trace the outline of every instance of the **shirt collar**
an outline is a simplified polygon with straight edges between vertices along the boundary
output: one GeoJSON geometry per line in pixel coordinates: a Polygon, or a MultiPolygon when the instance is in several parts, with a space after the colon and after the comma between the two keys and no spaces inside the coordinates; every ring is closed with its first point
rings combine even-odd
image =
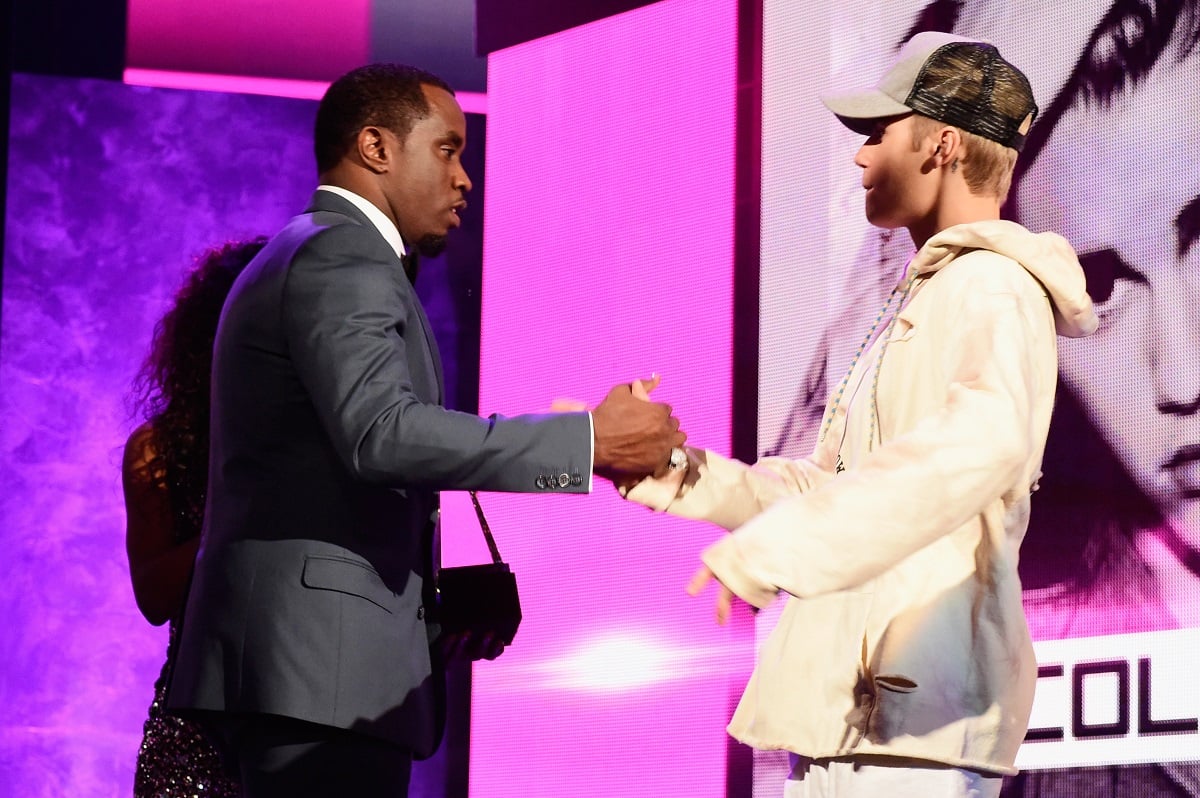
{"type": "Polygon", "coordinates": [[[363,197],[342,187],[323,184],[318,186],[316,190],[327,191],[340,196],[350,202],[366,215],[387,242],[395,251],[398,257],[403,259],[406,254],[406,249],[403,241],[396,227],[378,207],[363,197]]]}

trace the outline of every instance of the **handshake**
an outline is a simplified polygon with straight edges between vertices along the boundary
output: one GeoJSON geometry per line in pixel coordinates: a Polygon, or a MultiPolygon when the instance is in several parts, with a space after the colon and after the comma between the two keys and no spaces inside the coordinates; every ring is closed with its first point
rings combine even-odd
{"type": "Polygon", "coordinates": [[[687,437],[681,430],[678,419],[674,417],[670,406],[651,401],[648,394],[659,385],[660,379],[656,374],[649,380],[636,380],[631,384],[617,385],[592,411],[595,443],[593,472],[617,484],[626,484],[650,475],[663,476],[673,467],[686,463],[681,448],[687,437]]]}

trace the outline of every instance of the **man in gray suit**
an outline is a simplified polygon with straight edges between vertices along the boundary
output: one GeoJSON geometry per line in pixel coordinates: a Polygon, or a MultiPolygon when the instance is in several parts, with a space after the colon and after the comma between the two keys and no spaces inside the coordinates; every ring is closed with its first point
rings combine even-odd
{"type": "Polygon", "coordinates": [[[248,796],[405,796],[412,757],[428,756],[442,733],[441,670],[431,652],[428,625],[437,550],[433,532],[439,489],[582,493],[590,490],[593,474],[619,480],[665,470],[673,450],[685,440],[668,407],[635,399],[630,385],[617,386],[592,412],[482,419],[442,408],[441,366],[429,325],[403,264],[412,249],[435,254],[458,221],[471,183],[459,159],[466,137],[465,117],[445,82],[409,66],[377,65],[353,71],[332,84],[317,110],[315,146],[321,183],[306,212],[292,219],[240,276],[226,304],[215,344],[208,506],[168,701],[172,708],[198,715],[224,744],[227,762],[241,775],[248,796]]]}

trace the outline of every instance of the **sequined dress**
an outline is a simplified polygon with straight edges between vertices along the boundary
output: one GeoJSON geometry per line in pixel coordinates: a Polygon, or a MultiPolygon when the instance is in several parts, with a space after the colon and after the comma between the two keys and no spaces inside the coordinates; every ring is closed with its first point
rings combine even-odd
{"type": "MultiPolygon", "coordinates": [[[[165,711],[166,691],[178,641],[178,619],[173,619],[170,624],[166,659],[154,687],[154,695],[143,730],[143,738],[138,752],[134,788],[134,798],[237,798],[242,794],[239,785],[225,775],[218,754],[195,724],[165,711]]],[[[204,488],[186,473],[173,473],[168,469],[167,485],[174,517],[175,542],[182,542],[199,534],[203,516],[204,488]]]]}
{"type": "Polygon", "coordinates": [[[169,631],[168,657],[154,686],[154,696],[143,730],[143,739],[138,752],[134,791],[135,798],[198,798],[205,795],[220,798],[237,798],[241,793],[237,783],[224,776],[217,752],[202,735],[196,725],[164,711],[168,675],[176,645],[177,625],[172,621],[169,631]]]}

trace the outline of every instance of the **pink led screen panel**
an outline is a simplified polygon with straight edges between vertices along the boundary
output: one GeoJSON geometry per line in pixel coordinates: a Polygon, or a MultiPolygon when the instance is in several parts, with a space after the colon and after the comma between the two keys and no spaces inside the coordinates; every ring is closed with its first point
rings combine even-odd
{"type": "MultiPolygon", "coordinates": [[[[729,453],[733,262],[736,5],[735,0],[670,0],[493,54],[490,59],[480,410],[507,413],[549,408],[554,398],[573,397],[595,405],[614,383],[657,372],[664,376],[658,397],[673,404],[693,442],[729,453]]],[[[715,528],[658,516],[624,501],[599,477],[591,496],[482,496],[500,547],[519,578],[525,618],[514,645],[497,661],[474,666],[470,781],[472,796],[723,796],[729,755],[725,724],[749,673],[752,630],[747,616],[723,628],[713,623],[712,594],[691,600],[684,591],[702,548],[722,533],[715,528]]],[[[446,562],[481,557],[476,520],[450,501],[443,523],[446,562]]]]}
{"type": "Polygon", "coordinates": [[[131,68],[309,80],[330,80],[347,71],[368,62],[370,51],[370,0],[293,0],[269,2],[262,0],[209,0],[199,3],[176,0],[129,0],[125,65],[131,68]]]}

